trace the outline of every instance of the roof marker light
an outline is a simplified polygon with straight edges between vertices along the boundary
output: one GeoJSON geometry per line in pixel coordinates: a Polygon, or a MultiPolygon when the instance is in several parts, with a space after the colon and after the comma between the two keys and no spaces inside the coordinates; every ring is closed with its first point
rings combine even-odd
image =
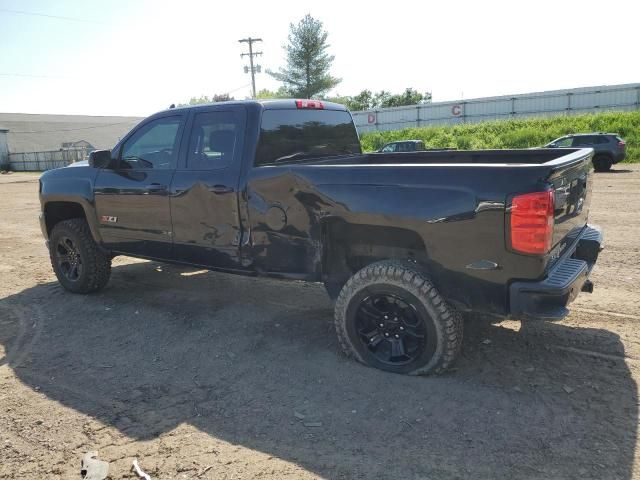
{"type": "Polygon", "coordinates": [[[325,108],[322,102],[318,100],[297,100],[295,101],[297,109],[316,109],[320,110],[325,108]]]}

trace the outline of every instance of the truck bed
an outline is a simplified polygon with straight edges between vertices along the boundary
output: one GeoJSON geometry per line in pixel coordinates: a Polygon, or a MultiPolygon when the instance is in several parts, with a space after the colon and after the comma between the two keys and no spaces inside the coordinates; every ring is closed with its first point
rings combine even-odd
{"type": "MultiPolygon", "coordinates": [[[[341,181],[357,184],[370,183],[381,185],[410,185],[439,188],[441,202],[446,203],[445,190],[455,184],[458,191],[465,190],[475,195],[474,212],[485,202],[498,202],[508,205],[510,196],[542,188],[544,184],[551,184],[556,192],[556,207],[553,246],[558,245],[566,237],[584,226],[587,221],[591,181],[589,174],[593,150],[589,148],[579,149],[525,149],[458,151],[429,151],[398,153],[373,153],[316,161],[312,165],[346,167],[341,176],[341,181]],[[497,192],[501,194],[499,199],[495,196],[497,192]]],[[[335,174],[326,178],[336,179],[335,174]]]]}

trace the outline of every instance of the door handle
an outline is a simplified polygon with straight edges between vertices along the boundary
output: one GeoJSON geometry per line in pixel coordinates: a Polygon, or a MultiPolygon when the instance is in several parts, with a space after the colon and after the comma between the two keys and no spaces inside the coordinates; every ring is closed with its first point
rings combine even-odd
{"type": "Polygon", "coordinates": [[[215,185],[209,187],[209,191],[214,192],[212,193],[217,194],[231,193],[235,190],[231,187],[228,187],[224,185],[215,185]]]}
{"type": "Polygon", "coordinates": [[[149,192],[154,192],[165,191],[167,190],[167,186],[156,183],[153,183],[146,186],[146,190],[149,192]]]}

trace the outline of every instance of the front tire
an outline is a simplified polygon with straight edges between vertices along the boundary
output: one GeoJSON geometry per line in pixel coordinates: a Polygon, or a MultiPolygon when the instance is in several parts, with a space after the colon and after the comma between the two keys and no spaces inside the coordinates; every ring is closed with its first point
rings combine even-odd
{"type": "Polygon", "coordinates": [[[77,218],[60,222],[54,226],[50,235],[49,251],[52,267],[60,284],[67,290],[74,293],[90,293],[102,289],[108,282],[111,271],[111,258],[99,249],[91,234],[88,224],[84,219],[77,218]]]}
{"type": "Polygon", "coordinates": [[[447,305],[431,283],[416,266],[390,260],[373,263],[358,272],[343,286],[337,300],[335,310],[335,326],[339,341],[346,355],[354,358],[367,365],[390,372],[416,375],[443,372],[453,363],[459,353],[462,341],[463,323],[460,315],[447,305]]]}

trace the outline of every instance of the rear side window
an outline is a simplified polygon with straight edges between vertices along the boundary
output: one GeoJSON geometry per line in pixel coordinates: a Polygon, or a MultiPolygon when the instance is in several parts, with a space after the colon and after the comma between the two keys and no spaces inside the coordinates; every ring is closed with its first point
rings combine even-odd
{"type": "Polygon", "coordinates": [[[577,136],[579,137],[574,137],[573,147],[577,147],[593,145],[595,143],[594,141],[594,137],[590,136],[577,136]]]}
{"type": "Polygon", "coordinates": [[[190,137],[187,161],[187,168],[191,170],[209,170],[223,168],[229,165],[233,160],[239,132],[239,123],[234,112],[230,111],[201,112],[195,115],[190,137]]]}
{"type": "Polygon", "coordinates": [[[573,137],[567,137],[559,139],[555,142],[556,146],[561,147],[568,147],[572,146],[573,141],[573,137]]]}
{"type": "Polygon", "coordinates": [[[339,155],[361,153],[360,143],[350,115],[345,111],[294,109],[296,110],[265,110],[263,114],[259,141],[256,154],[255,166],[290,162],[307,159],[328,157],[339,155]]]}

